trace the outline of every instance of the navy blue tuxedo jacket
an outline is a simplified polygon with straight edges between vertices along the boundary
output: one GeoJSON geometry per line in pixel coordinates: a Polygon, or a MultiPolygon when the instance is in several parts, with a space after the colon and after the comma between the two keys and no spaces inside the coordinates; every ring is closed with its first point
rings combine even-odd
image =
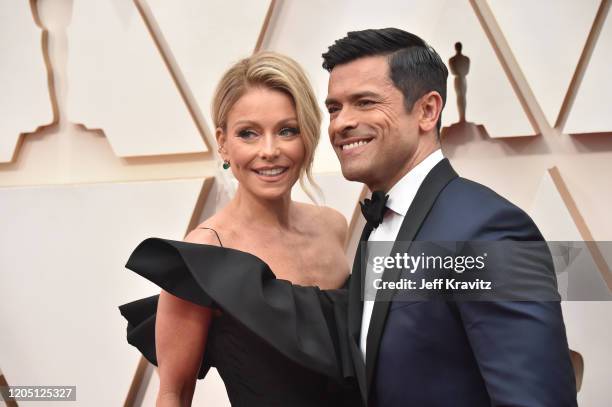
{"type": "MultiPolygon", "coordinates": [[[[363,280],[358,250],[350,281],[348,322],[350,349],[362,396],[368,406],[384,407],[407,406],[424,407],[433,406],[472,407],[489,406],[562,407],[577,406],[575,382],[559,301],[539,302],[416,301],[412,302],[377,301],[374,306],[368,334],[365,367],[359,344],[363,304],[361,296],[363,280]]],[[[398,234],[397,241],[496,241],[500,240],[541,241],[543,237],[529,216],[517,207],[486,187],[457,176],[446,158],[433,168],[419,189],[398,234]]],[[[548,265],[535,272],[555,273],[548,265]]]]}

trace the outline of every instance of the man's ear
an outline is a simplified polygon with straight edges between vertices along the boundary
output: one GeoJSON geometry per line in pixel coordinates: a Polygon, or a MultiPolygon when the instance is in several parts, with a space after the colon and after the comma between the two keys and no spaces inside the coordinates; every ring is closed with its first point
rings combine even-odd
{"type": "Polygon", "coordinates": [[[420,130],[426,133],[434,129],[435,129],[443,107],[443,103],[442,98],[437,91],[430,91],[421,97],[417,102],[420,114],[419,119],[420,130]]]}
{"type": "Polygon", "coordinates": [[[217,145],[219,146],[218,151],[220,155],[223,160],[227,160],[227,152],[225,148],[226,139],[227,139],[226,135],[223,129],[219,127],[215,129],[215,138],[216,136],[217,145]]]}

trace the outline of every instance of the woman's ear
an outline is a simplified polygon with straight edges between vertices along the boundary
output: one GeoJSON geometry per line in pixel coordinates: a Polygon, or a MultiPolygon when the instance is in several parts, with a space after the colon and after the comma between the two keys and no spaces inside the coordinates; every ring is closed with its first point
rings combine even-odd
{"type": "Polygon", "coordinates": [[[441,113],[443,106],[442,98],[439,93],[435,91],[431,91],[421,97],[417,103],[419,103],[420,111],[419,125],[422,131],[426,133],[436,128],[437,123],[441,113]]]}
{"type": "Polygon", "coordinates": [[[227,139],[226,135],[222,128],[218,127],[215,132],[215,136],[217,141],[217,145],[219,146],[218,151],[220,155],[223,160],[227,160],[228,159],[227,154],[227,152],[225,148],[226,139],[227,139]]]}

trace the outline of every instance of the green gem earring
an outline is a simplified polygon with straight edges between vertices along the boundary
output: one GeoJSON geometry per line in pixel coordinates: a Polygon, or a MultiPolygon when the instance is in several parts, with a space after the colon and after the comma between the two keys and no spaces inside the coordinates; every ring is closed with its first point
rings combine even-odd
{"type": "Polygon", "coordinates": [[[227,170],[230,166],[230,162],[228,160],[224,160],[223,164],[222,166],[224,170],[227,170]]]}

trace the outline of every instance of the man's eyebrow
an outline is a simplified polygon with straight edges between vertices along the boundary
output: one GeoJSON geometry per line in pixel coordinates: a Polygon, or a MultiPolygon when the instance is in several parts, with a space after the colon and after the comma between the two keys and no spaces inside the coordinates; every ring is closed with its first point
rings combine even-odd
{"type": "MultiPolygon", "coordinates": [[[[357,100],[365,97],[369,97],[376,98],[380,97],[380,95],[374,92],[370,91],[364,91],[360,92],[349,95],[349,100],[354,101],[352,100],[357,100]]],[[[329,105],[334,104],[339,102],[336,99],[332,98],[327,98],[325,101],[325,105],[329,105]]]]}
{"type": "Polygon", "coordinates": [[[337,100],[333,98],[327,98],[324,103],[325,103],[326,106],[337,103],[337,100]]]}
{"type": "Polygon", "coordinates": [[[359,98],[368,97],[379,97],[379,94],[376,93],[371,91],[363,91],[351,95],[350,98],[352,100],[361,99],[359,98]]]}

